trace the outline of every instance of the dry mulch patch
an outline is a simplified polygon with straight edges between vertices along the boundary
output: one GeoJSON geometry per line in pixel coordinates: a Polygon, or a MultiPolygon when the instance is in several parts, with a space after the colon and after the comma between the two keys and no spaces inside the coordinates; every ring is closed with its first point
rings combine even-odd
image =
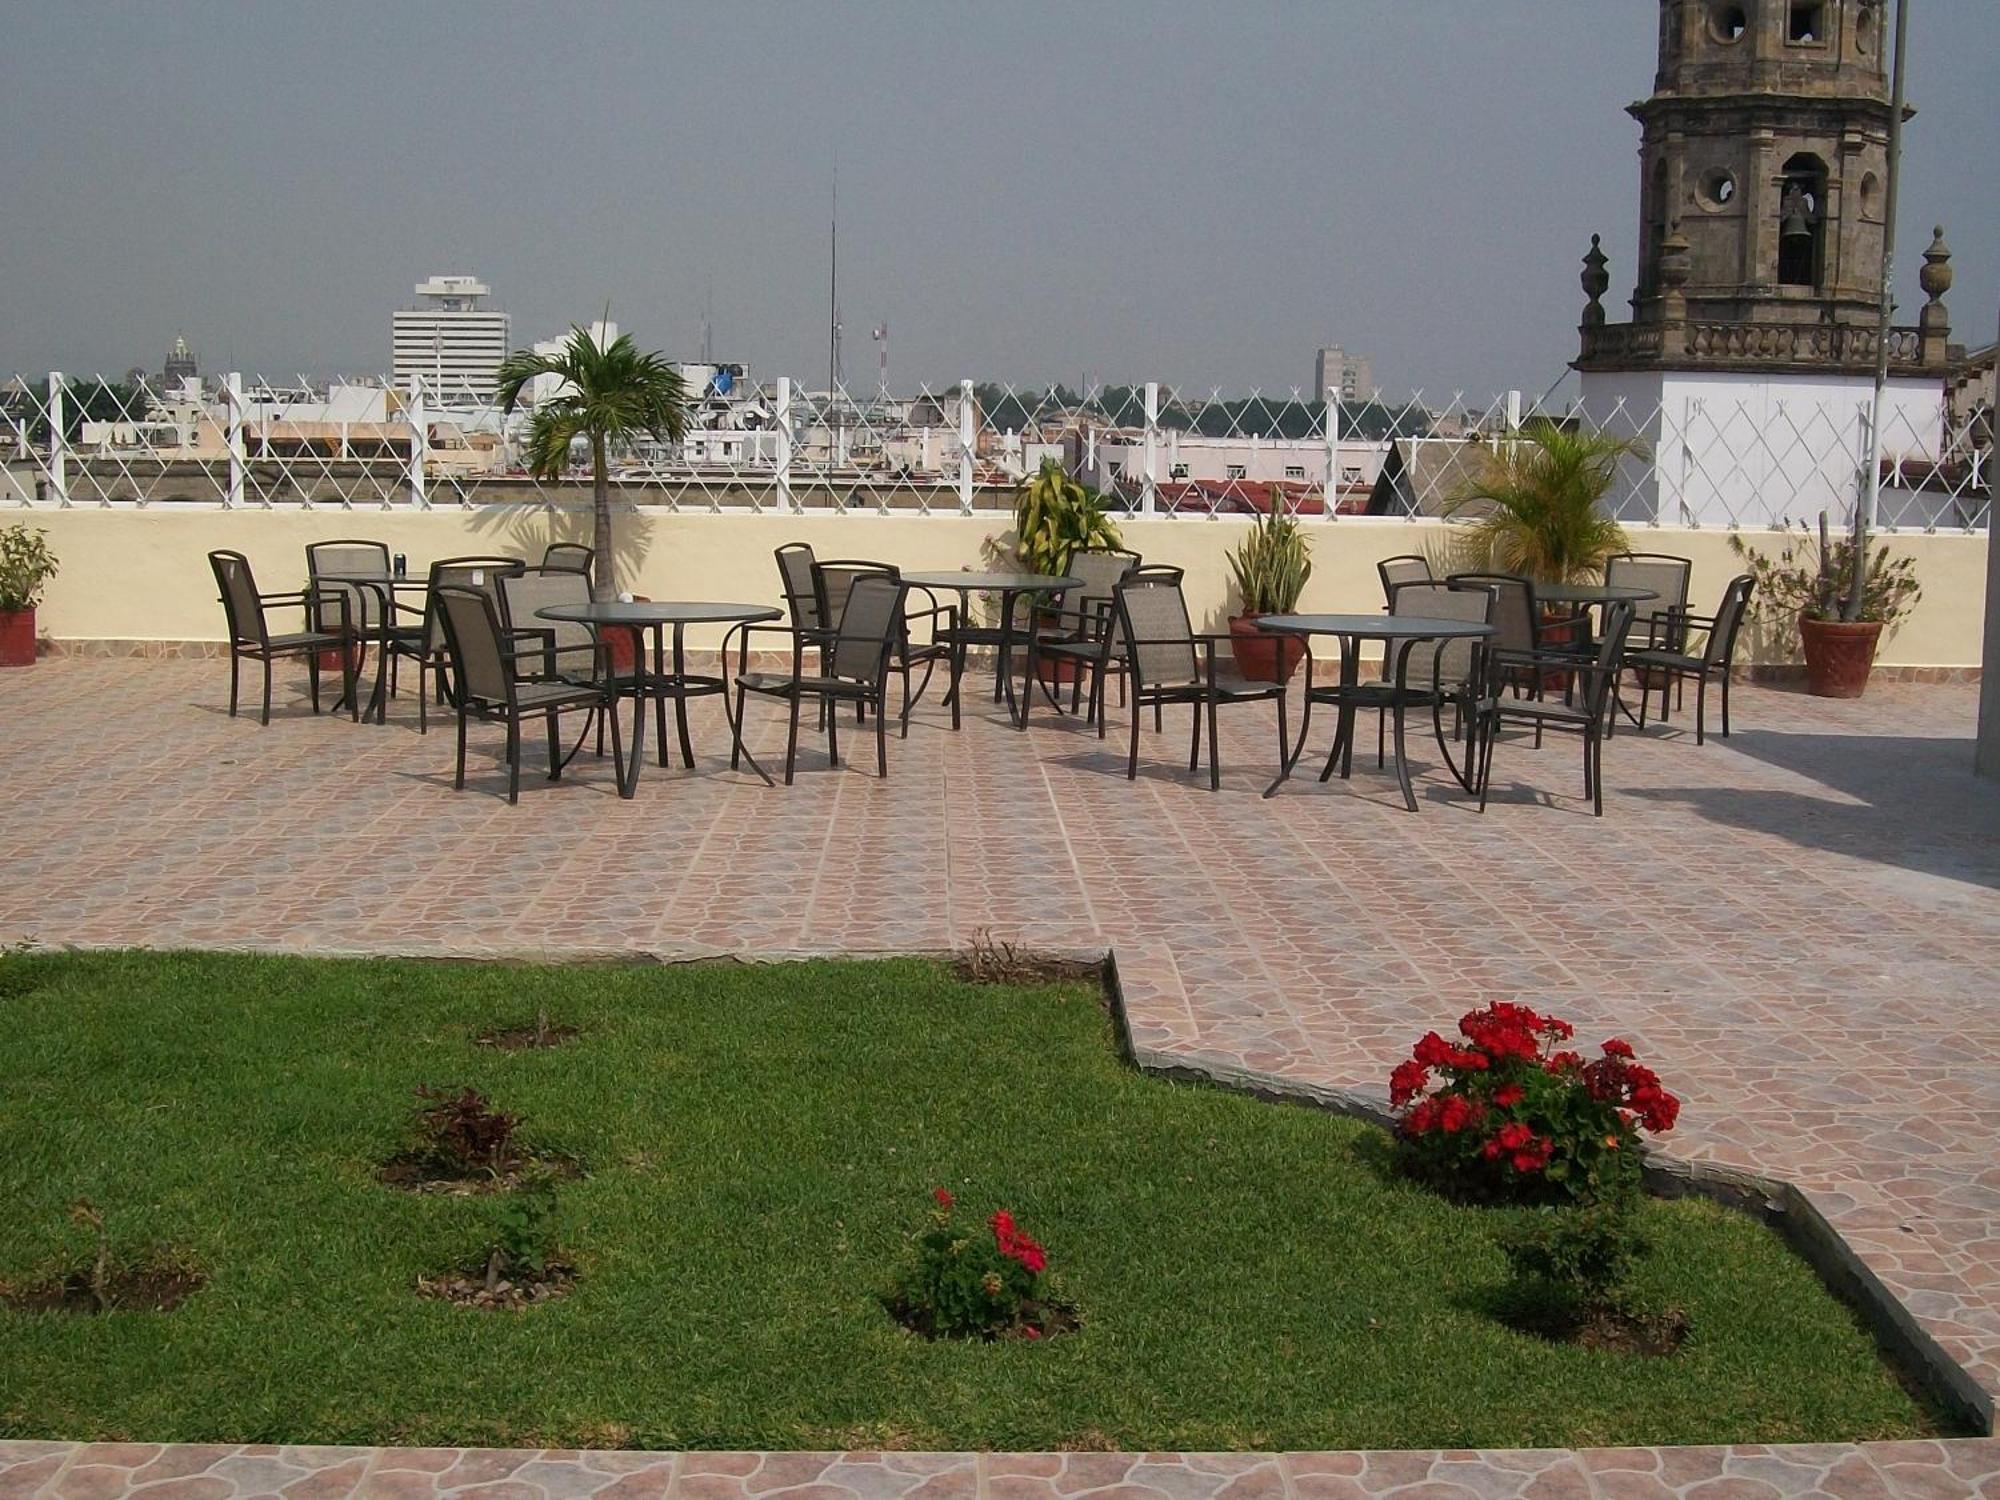
{"type": "Polygon", "coordinates": [[[1684,1310],[1676,1308],[1658,1314],[1601,1310],[1584,1313],[1547,1311],[1510,1320],[1520,1330],[1553,1342],[1570,1343],[1590,1350],[1661,1358],[1677,1353],[1690,1331],[1690,1321],[1684,1310]]]}
{"type": "Polygon", "coordinates": [[[514,1190],[535,1173],[547,1173],[559,1179],[577,1179],[585,1175],[582,1165],[573,1159],[558,1155],[514,1157],[501,1166],[469,1174],[438,1164],[433,1158],[415,1153],[404,1153],[382,1162],[376,1174],[381,1183],[411,1193],[457,1196],[477,1196],[514,1190]]]}
{"type": "Polygon", "coordinates": [[[1102,972],[1102,963],[1021,949],[1012,943],[994,940],[985,928],[974,932],[966,950],[951,957],[950,963],[956,977],[967,983],[1014,986],[1099,977],[1102,972]]]}
{"type": "MultiPolygon", "coordinates": [[[[1047,1300],[1024,1303],[1022,1320],[1013,1327],[986,1336],[986,1342],[1017,1339],[1038,1340],[1061,1336],[1075,1331],[1083,1325],[1081,1315],[1074,1305],[1062,1301],[1047,1300]]],[[[924,1310],[913,1308],[899,1296],[884,1299],[884,1307],[897,1322],[922,1338],[935,1341],[951,1336],[938,1333],[924,1310]]]]}
{"type": "Polygon", "coordinates": [[[552,1049],[564,1045],[581,1035],[579,1027],[565,1024],[552,1024],[545,1026],[528,1024],[498,1029],[482,1034],[476,1038],[478,1045],[498,1050],[511,1051],[552,1049]]]}
{"type": "Polygon", "coordinates": [[[555,1300],[568,1294],[577,1279],[576,1269],[565,1261],[551,1260],[537,1277],[501,1277],[491,1281],[483,1274],[449,1273],[438,1277],[418,1278],[416,1289],[419,1295],[464,1306],[492,1309],[519,1309],[555,1300]]]}
{"type": "Polygon", "coordinates": [[[27,1287],[0,1286],[0,1304],[18,1312],[58,1311],[76,1314],[94,1314],[109,1311],[172,1311],[205,1285],[205,1277],[187,1265],[169,1259],[110,1269],[103,1277],[100,1285],[93,1285],[93,1271],[81,1268],[27,1287]]]}

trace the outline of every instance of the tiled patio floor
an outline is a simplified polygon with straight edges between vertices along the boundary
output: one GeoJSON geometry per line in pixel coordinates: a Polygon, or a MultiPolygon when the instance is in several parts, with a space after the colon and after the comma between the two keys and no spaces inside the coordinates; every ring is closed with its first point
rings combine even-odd
{"type": "MultiPolygon", "coordinates": [[[[1418,1033],[1487,998],[1520,998],[1574,1018],[1586,1038],[1625,1034],[1687,1100],[1670,1154],[1791,1180],[1991,1400],[2000,1376],[2000,790],[1969,775],[1974,688],[1877,684],[1860,704],[1828,704],[1778,689],[1738,688],[1735,737],[1700,748],[1678,730],[1620,735],[1608,749],[1606,817],[1588,816],[1573,744],[1500,747],[1493,808],[1481,818],[1440,771],[1419,778],[1420,815],[1402,812],[1390,777],[1359,765],[1352,784],[1298,781],[1264,802],[1273,738],[1266,706],[1225,714],[1225,790],[1212,796],[1185,775],[1186,721],[1144,738],[1141,781],[1127,785],[1117,747],[1047,714],[1024,736],[985,716],[953,735],[933,709],[891,751],[891,780],[826,767],[815,740],[791,790],[728,771],[720,711],[699,705],[696,772],[647,767],[636,802],[617,801],[609,772],[584,758],[559,787],[528,774],[518,809],[493,794],[497,732],[475,730],[478,793],[449,791],[450,733],[419,739],[407,696],[385,729],[314,718],[288,698],[270,729],[226,718],[220,663],[66,659],[0,675],[9,878],[0,889],[0,940],[420,953],[812,953],[959,948],[978,930],[1031,946],[1115,952],[1136,1050],[1150,1064],[1177,1063],[1379,1100],[1386,1070],[1418,1033]]],[[[759,717],[753,739],[769,762],[782,749],[782,724],[759,717]]],[[[1338,1489],[1291,1468],[1285,1490],[1338,1489]]],[[[1936,1471],[1937,1496],[1977,1490],[1936,1471]]]]}

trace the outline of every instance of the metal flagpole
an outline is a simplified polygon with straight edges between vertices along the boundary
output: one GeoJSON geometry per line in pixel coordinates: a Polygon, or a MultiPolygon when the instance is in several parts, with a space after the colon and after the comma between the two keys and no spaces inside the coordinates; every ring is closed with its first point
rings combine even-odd
{"type": "Polygon", "coordinates": [[[1893,278],[1901,138],[1904,109],[1907,30],[1912,0],[1898,0],[1894,44],[1892,92],[1887,145],[1885,212],[1881,264],[1881,283],[1873,391],[1869,419],[1868,470],[1854,518],[1853,547],[1847,596],[1843,602],[1842,619],[1852,621],[1859,619],[1865,587],[1869,532],[1880,498],[1883,412],[1888,374],[1891,324],[1894,304],[1893,278]]]}

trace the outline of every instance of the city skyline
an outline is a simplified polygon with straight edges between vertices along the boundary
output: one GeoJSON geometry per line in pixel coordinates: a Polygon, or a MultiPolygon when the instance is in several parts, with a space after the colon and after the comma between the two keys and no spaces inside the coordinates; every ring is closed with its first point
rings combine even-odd
{"type": "MultiPolygon", "coordinates": [[[[364,4],[248,28],[230,7],[163,4],[139,28],[117,7],[19,8],[11,23],[0,157],[17,192],[0,270],[16,293],[0,338],[0,366],[114,375],[155,361],[184,332],[205,369],[317,375],[387,371],[390,315],[421,276],[456,271],[483,276],[521,343],[610,312],[645,345],[693,359],[712,315],[716,355],[819,384],[826,368],[827,216],[839,172],[845,365],[851,385],[875,385],[874,324],[895,325],[891,384],[907,389],[969,377],[1029,385],[1150,379],[1229,390],[1306,388],[1322,345],[1367,353],[1385,392],[1543,388],[1575,353],[1579,257],[1597,231],[1612,258],[1610,303],[1622,304],[1635,270],[1638,128],[1621,110],[1651,88],[1655,7],[1548,0],[1532,29],[1511,6],[1237,7],[1223,17],[1178,7],[1016,8],[942,22],[915,7],[747,14],[600,8],[578,23],[511,6],[427,8],[413,37],[401,12],[364,4]]],[[[1900,318],[1921,302],[1914,276],[1932,222],[1943,221],[1954,252],[1953,338],[1975,346],[1991,340],[2000,248],[1992,195],[1968,190],[2000,115],[1981,60],[2000,52],[2000,8],[1936,0],[1915,12],[1899,265],[1900,318]]]]}

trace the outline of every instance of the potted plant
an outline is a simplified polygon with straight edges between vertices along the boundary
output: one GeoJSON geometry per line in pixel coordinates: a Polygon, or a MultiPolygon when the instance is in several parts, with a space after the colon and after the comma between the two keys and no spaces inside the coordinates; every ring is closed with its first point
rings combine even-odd
{"type": "Polygon", "coordinates": [[[1063,576],[1073,553],[1083,549],[1116,547],[1122,542],[1118,528],[1107,512],[1105,497],[1068,474],[1055,459],[1046,459],[1032,478],[1024,480],[1018,488],[1014,514],[1016,538],[1015,549],[1022,564],[1029,570],[1051,576],[1063,576]]]}
{"type": "Polygon", "coordinates": [[[1262,616],[1293,613],[1312,570],[1307,538],[1296,516],[1282,512],[1282,492],[1273,487],[1270,511],[1255,517],[1251,531],[1234,547],[1227,559],[1241,603],[1241,612],[1229,618],[1232,651],[1241,676],[1254,681],[1288,681],[1305,653],[1304,637],[1276,635],[1259,629],[1257,622],[1262,616]]]}
{"type": "Polygon", "coordinates": [[[1495,568],[1547,583],[1578,582],[1600,574],[1607,558],[1628,549],[1627,537],[1619,523],[1599,508],[1615,479],[1620,461],[1629,455],[1643,455],[1640,444],[1605,433],[1590,433],[1539,418],[1524,425],[1517,435],[1496,442],[1480,472],[1453,495],[1445,513],[1451,517],[1474,507],[1485,507],[1469,521],[1473,544],[1495,568]]]}
{"type": "Polygon", "coordinates": [[[46,531],[17,524],[0,528],[0,667],[33,666],[36,656],[36,608],[47,581],[58,572],[58,561],[46,544],[46,531]]]}
{"type": "Polygon", "coordinates": [[[601,603],[617,597],[609,479],[609,448],[647,434],[661,442],[680,442],[685,434],[689,402],[684,379],[659,351],[642,355],[630,335],[622,335],[606,344],[578,325],[554,355],[518,349],[502,361],[496,375],[501,409],[510,416],[538,376],[558,377],[553,394],[534,399],[525,441],[530,474],[543,481],[559,481],[569,468],[572,446],[580,440],[588,444],[593,483],[593,597],[601,603]]]}
{"type": "MultiPolygon", "coordinates": [[[[1118,528],[1107,512],[1105,496],[1069,475],[1055,459],[1046,459],[1032,478],[1021,481],[1014,510],[1016,556],[1027,570],[1049,576],[1066,574],[1072,555],[1079,550],[1116,547],[1122,542],[1118,528]]],[[[1044,664],[1050,683],[1072,681],[1076,666],[1064,660],[1044,664]]],[[[1059,618],[1052,609],[1038,616],[1038,623],[1060,624],[1059,618]]]]}
{"type": "Polygon", "coordinates": [[[1861,582],[1858,618],[1844,620],[1841,605],[1853,581],[1856,547],[1852,537],[1829,542],[1826,515],[1821,513],[1817,532],[1802,522],[1786,530],[1784,543],[1773,558],[1732,534],[1729,543],[1755,581],[1755,609],[1770,617],[1797,620],[1811,695],[1854,699],[1863,695],[1883,629],[1898,624],[1922,598],[1913,558],[1891,558],[1886,546],[1870,546],[1861,582]]]}

